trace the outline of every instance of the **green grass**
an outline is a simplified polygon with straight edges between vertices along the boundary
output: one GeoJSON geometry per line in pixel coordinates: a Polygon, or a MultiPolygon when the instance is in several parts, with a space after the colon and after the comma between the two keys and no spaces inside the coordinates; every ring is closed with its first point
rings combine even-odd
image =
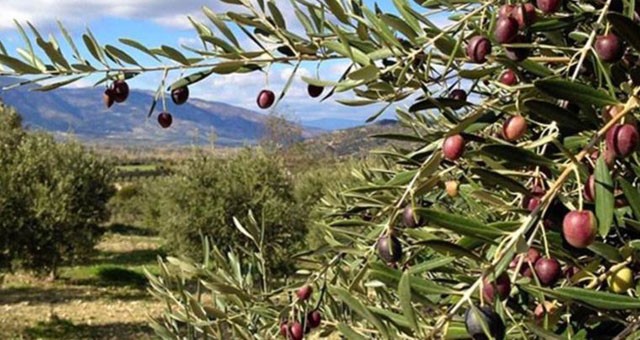
{"type": "Polygon", "coordinates": [[[157,256],[164,254],[160,247],[161,239],[137,228],[120,225],[114,228],[108,228],[102,240],[96,247],[95,254],[78,265],[59,268],[59,279],[54,282],[46,282],[27,273],[10,274],[2,287],[0,303],[6,309],[0,321],[0,339],[26,338],[31,339],[150,339],[153,332],[147,325],[147,315],[158,315],[163,307],[161,303],[154,300],[146,289],[148,281],[144,273],[145,269],[154,274],[159,274],[157,256]]]}
{"type": "Polygon", "coordinates": [[[144,272],[145,267],[150,272],[154,274],[158,273],[156,262],[147,264],[135,266],[122,266],[109,264],[86,266],[78,266],[62,268],[60,278],[71,284],[82,285],[91,285],[104,287],[115,286],[126,286],[134,288],[144,288],[148,282],[144,272]]]}

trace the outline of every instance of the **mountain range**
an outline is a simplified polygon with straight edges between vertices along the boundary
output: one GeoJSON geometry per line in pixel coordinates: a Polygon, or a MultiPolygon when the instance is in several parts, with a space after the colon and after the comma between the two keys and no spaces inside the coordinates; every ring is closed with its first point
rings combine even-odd
{"type": "MultiPolygon", "coordinates": [[[[15,107],[23,117],[24,124],[32,130],[44,130],[60,137],[72,135],[80,140],[93,143],[121,145],[176,145],[210,143],[214,131],[216,144],[227,146],[248,145],[256,143],[264,134],[267,115],[223,103],[192,98],[184,105],[176,106],[167,98],[168,110],[173,114],[174,122],[170,129],[163,129],[157,124],[155,115],[147,118],[148,111],[153,99],[153,92],[132,89],[126,102],[107,109],[102,100],[103,88],[61,88],[54,91],[45,92],[33,91],[35,85],[29,85],[8,90],[0,91],[0,99],[6,104],[15,107]]],[[[352,127],[363,124],[357,121],[341,119],[321,119],[315,121],[303,122],[303,137],[316,136],[328,131],[352,127]]],[[[0,88],[20,81],[20,79],[4,77],[0,79],[0,88]]],[[[156,116],[162,105],[160,101],[156,108],[156,116]]]]}

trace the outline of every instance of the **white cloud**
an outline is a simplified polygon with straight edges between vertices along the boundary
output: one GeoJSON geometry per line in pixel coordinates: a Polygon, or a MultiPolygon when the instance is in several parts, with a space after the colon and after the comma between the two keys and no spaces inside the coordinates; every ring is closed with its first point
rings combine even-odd
{"type": "Polygon", "coordinates": [[[30,0],[26,1],[6,0],[0,0],[0,29],[14,29],[13,18],[22,21],[29,21],[39,25],[47,25],[52,23],[57,19],[69,24],[89,24],[92,20],[104,17],[112,17],[132,19],[148,19],[166,26],[190,28],[186,15],[200,15],[202,6],[208,6],[213,10],[217,12],[227,11],[232,7],[219,1],[187,0],[178,1],[170,0],[48,0],[30,0]]]}
{"type": "MultiPolygon", "coordinates": [[[[21,22],[28,21],[40,26],[48,26],[59,20],[69,25],[86,25],[97,19],[106,17],[149,20],[163,26],[186,29],[192,27],[187,17],[193,16],[205,21],[201,9],[205,5],[215,12],[226,12],[231,10],[241,12],[245,11],[242,7],[223,3],[219,0],[212,1],[198,0],[73,0],[0,0],[0,30],[14,29],[13,19],[17,19],[21,22]]],[[[288,1],[278,1],[278,7],[289,24],[294,31],[299,31],[301,26],[298,22],[291,5],[288,1]]]]}
{"type": "Polygon", "coordinates": [[[200,48],[201,43],[200,39],[193,37],[180,37],[178,40],[178,44],[181,45],[183,45],[191,47],[200,48]]]}
{"type": "MultiPolygon", "coordinates": [[[[208,100],[222,102],[252,110],[259,111],[255,102],[257,94],[263,89],[270,89],[278,95],[285,85],[293,70],[293,66],[286,67],[275,67],[270,70],[269,81],[267,86],[265,73],[255,72],[247,74],[213,75],[208,79],[192,87],[192,96],[208,100]]],[[[349,108],[335,102],[336,98],[350,97],[352,94],[338,94],[322,103],[319,99],[309,98],[307,91],[307,84],[301,80],[300,75],[310,76],[316,73],[314,64],[305,64],[300,69],[285,97],[275,110],[290,117],[295,117],[303,121],[329,117],[338,117],[348,119],[357,119],[362,120],[375,112],[376,108],[371,107],[357,108],[349,108]]],[[[332,64],[321,67],[322,79],[335,80],[343,73],[345,65],[340,64],[342,68],[332,64]]]]}

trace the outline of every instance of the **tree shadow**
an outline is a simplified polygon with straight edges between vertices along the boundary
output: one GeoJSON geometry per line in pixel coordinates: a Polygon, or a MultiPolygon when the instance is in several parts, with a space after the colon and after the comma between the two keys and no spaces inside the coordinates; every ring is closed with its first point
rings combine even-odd
{"type": "Polygon", "coordinates": [[[148,282],[146,276],[138,272],[124,268],[116,266],[107,265],[98,267],[96,273],[89,278],[75,279],[66,279],[66,284],[79,285],[86,285],[102,287],[125,287],[143,289],[145,288],[148,282]]]}
{"type": "Polygon", "coordinates": [[[135,266],[154,264],[157,262],[157,257],[166,255],[164,251],[160,249],[139,249],[125,252],[102,251],[95,257],[85,263],[89,265],[112,265],[135,266]]]}
{"type": "Polygon", "coordinates": [[[105,228],[105,232],[109,232],[111,233],[129,236],[156,236],[158,235],[157,231],[149,228],[143,228],[131,225],[119,223],[115,223],[110,225],[105,228]]]}
{"type": "Polygon", "coordinates": [[[25,329],[24,336],[28,339],[151,339],[153,336],[153,330],[145,323],[114,323],[94,325],[82,324],[75,324],[67,319],[56,319],[45,322],[40,322],[34,326],[25,329]]]}
{"type": "Polygon", "coordinates": [[[134,290],[129,289],[125,290],[108,290],[108,289],[97,291],[94,289],[88,289],[80,287],[14,287],[8,288],[0,289],[0,305],[8,305],[26,303],[30,305],[49,304],[63,304],[72,301],[81,301],[85,302],[94,301],[102,299],[108,299],[125,301],[142,300],[147,300],[152,298],[144,289],[134,290]]]}

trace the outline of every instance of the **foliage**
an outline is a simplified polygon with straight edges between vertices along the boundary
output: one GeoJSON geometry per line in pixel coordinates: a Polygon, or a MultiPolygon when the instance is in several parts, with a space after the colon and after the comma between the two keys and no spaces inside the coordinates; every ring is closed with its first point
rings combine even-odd
{"type": "Polygon", "coordinates": [[[265,125],[265,133],[260,143],[262,147],[273,150],[286,150],[291,147],[302,141],[302,126],[290,120],[290,118],[283,114],[272,113],[266,118],[265,125]]]}
{"type": "MultiPolygon", "coordinates": [[[[356,98],[337,100],[349,106],[377,105],[369,120],[374,120],[395,103],[410,100],[409,108],[397,107],[396,116],[408,132],[376,136],[411,144],[379,152],[380,164],[359,171],[363,185],[327,195],[326,246],[296,256],[307,268],[280,289],[265,284],[265,251],[256,237],[259,224],[248,219],[218,225],[235,225],[245,237],[243,255],[211,253],[216,259],[202,265],[170,258],[160,278],[152,279],[153,289],[163,299],[174,301],[164,321],[155,325],[158,333],[168,338],[176,335],[245,338],[276,336],[280,322],[300,322],[309,301],[285,303],[293,288],[305,283],[317,288],[311,301],[324,312],[323,334],[337,332],[349,338],[456,338],[468,336],[467,331],[490,330],[497,337],[496,323],[506,323],[507,338],[623,338],[638,329],[637,312],[640,307],[635,288],[620,294],[607,291],[607,277],[625,267],[638,270],[637,242],[640,213],[637,119],[640,75],[637,7],[632,0],[587,1],[536,0],[537,7],[500,7],[507,2],[392,1],[396,11],[387,13],[356,0],[292,1],[298,25],[288,24],[274,1],[223,0],[237,10],[222,14],[203,10],[213,26],[191,19],[206,49],[189,49],[194,59],[169,46],[152,49],[126,39],[120,42],[155,57],[173,60],[177,65],[134,69],[143,71],[186,69],[201,70],[173,83],[171,89],[192,84],[213,74],[244,73],[262,70],[274,63],[295,64],[292,78],[303,62],[346,59],[350,64],[339,79],[302,78],[312,85],[330,87],[327,98],[338,92],[352,92],[356,98]],[[510,283],[503,300],[488,298],[487,290],[496,289],[490,282],[506,273],[510,283]],[[212,305],[189,293],[187,282],[192,279],[212,294],[212,305]],[[260,47],[255,51],[245,51],[228,25],[237,27],[260,47]],[[594,218],[562,220],[572,211],[595,210],[594,218]],[[543,254],[543,259],[524,260],[530,247],[543,254]],[[435,24],[435,14],[446,14],[449,22],[435,24]],[[374,255],[389,259],[402,255],[398,263],[386,263],[374,255]],[[585,181],[595,200],[584,199],[585,181]],[[493,323],[479,328],[482,314],[493,323]],[[397,240],[401,243],[385,249],[379,245],[397,240]],[[592,172],[596,179],[592,189],[587,179],[592,172]],[[254,242],[257,250],[253,255],[246,249],[254,242]],[[618,123],[627,123],[622,137],[618,123]],[[517,115],[520,126],[510,126],[517,115]]],[[[58,51],[41,42],[53,68],[76,79],[99,71],[122,78],[138,75],[129,68],[109,67],[108,62],[136,64],[135,60],[114,46],[100,46],[89,32],[83,38],[92,56],[106,66],[100,71],[78,56],[80,64],[68,65],[58,51]]],[[[18,74],[49,73],[37,60],[23,62],[4,53],[0,62],[18,74]]],[[[57,76],[45,90],[69,83],[57,76]]],[[[205,185],[208,175],[194,171],[195,181],[205,185]]],[[[278,100],[290,90],[288,81],[278,100]]]]}
{"type": "Polygon", "coordinates": [[[149,221],[145,221],[145,214],[150,201],[155,206],[152,198],[147,196],[147,186],[156,185],[158,181],[156,178],[151,178],[128,183],[122,184],[115,194],[108,203],[108,208],[110,212],[110,222],[139,227],[145,227],[149,229],[149,221]]]}
{"type": "Polygon", "coordinates": [[[356,187],[364,184],[362,178],[354,175],[354,170],[372,166],[375,162],[368,160],[348,159],[337,161],[327,157],[319,157],[314,160],[297,160],[297,168],[304,168],[294,173],[294,181],[295,185],[294,192],[297,201],[305,208],[307,217],[308,231],[305,241],[306,249],[318,249],[326,244],[325,235],[332,233],[323,222],[326,215],[332,213],[332,209],[325,199],[333,193],[341,192],[349,188],[356,187]]]}
{"type": "Polygon", "coordinates": [[[56,143],[52,137],[43,134],[22,132],[16,114],[11,110],[1,110],[0,120],[14,122],[12,130],[0,132],[0,139],[10,142],[3,145],[0,167],[0,185],[3,189],[0,193],[0,232],[3,236],[0,242],[0,251],[3,268],[11,268],[14,263],[39,272],[54,271],[64,261],[72,260],[85,255],[92,250],[99,234],[98,225],[109,217],[105,204],[114,192],[110,182],[111,169],[100,159],[86,152],[80,145],[73,143],[56,143]]]}
{"type": "Polygon", "coordinates": [[[185,163],[175,176],[160,180],[152,185],[158,189],[149,191],[148,223],[159,228],[160,234],[167,242],[167,246],[173,253],[201,257],[202,247],[201,236],[213,237],[215,244],[225,251],[233,249],[237,251],[246,247],[249,243],[234,226],[234,216],[244,222],[247,211],[251,210],[265,225],[265,243],[273,260],[270,269],[286,274],[291,263],[288,254],[299,246],[300,241],[306,233],[306,209],[294,198],[292,178],[285,170],[280,160],[257,150],[245,150],[238,155],[227,159],[214,159],[204,156],[197,156],[185,163]]]}

